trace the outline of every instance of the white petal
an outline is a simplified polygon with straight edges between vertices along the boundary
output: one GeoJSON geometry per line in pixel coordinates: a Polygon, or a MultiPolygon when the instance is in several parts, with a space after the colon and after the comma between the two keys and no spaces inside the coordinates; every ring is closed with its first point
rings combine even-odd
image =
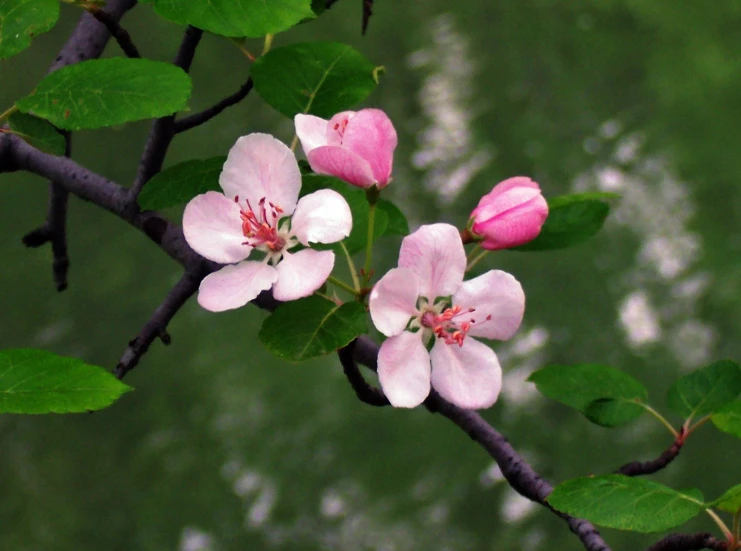
{"type": "Polygon", "coordinates": [[[188,203],[183,214],[183,231],[187,242],[193,250],[208,259],[220,263],[232,263],[241,261],[248,257],[252,248],[242,244],[245,240],[241,227],[240,208],[236,203],[218,192],[212,191],[197,196],[188,203]]]}
{"type": "Polygon", "coordinates": [[[423,225],[416,231],[403,239],[399,257],[399,267],[408,267],[416,273],[420,281],[420,295],[432,300],[437,297],[452,295],[458,288],[463,280],[466,263],[466,256],[458,230],[452,225],[441,223],[429,225],[423,225]]]}
{"type": "Polygon", "coordinates": [[[473,308],[471,316],[475,321],[468,332],[468,335],[501,340],[506,340],[512,337],[519,327],[523,318],[525,306],[525,294],[520,284],[511,274],[498,270],[492,270],[471,280],[464,282],[453,297],[453,304],[460,306],[464,309],[473,308]]]}
{"type": "Polygon", "coordinates": [[[429,394],[430,386],[430,357],[421,340],[421,332],[413,333],[405,331],[399,335],[392,337],[383,342],[380,348],[378,359],[378,374],[382,389],[392,405],[398,407],[413,408],[422,403],[429,394]]]}
{"type": "Polygon", "coordinates": [[[311,243],[333,243],[341,240],[348,236],[352,228],[352,216],[349,206],[344,198],[334,190],[323,189],[300,198],[291,221],[291,233],[297,237],[302,244],[307,245],[311,243]]]}
{"type": "Polygon", "coordinates": [[[229,265],[209,275],[201,282],[198,297],[198,302],[203,308],[215,312],[238,308],[253,300],[261,291],[269,289],[277,279],[278,275],[276,269],[261,262],[247,261],[234,265],[229,265]]]}
{"type": "Polygon", "coordinates": [[[311,150],[321,146],[327,145],[327,129],[328,121],[312,115],[297,114],[294,119],[296,133],[301,143],[303,151],[307,155],[311,150]]]}
{"type": "Polygon", "coordinates": [[[333,251],[317,251],[310,249],[305,249],[294,253],[287,253],[277,265],[278,279],[273,288],[273,295],[277,300],[284,301],[294,300],[309,296],[323,285],[331,273],[334,266],[335,257],[333,251]]]}
{"type": "Polygon", "coordinates": [[[254,133],[239,138],[228,154],[219,182],[225,193],[231,199],[238,196],[241,204],[247,199],[254,210],[258,209],[259,201],[263,198],[282,209],[285,215],[291,214],[295,208],[301,184],[301,177],[297,162],[293,153],[287,146],[269,134],[254,133]]]}
{"type": "Polygon", "coordinates": [[[430,353],[432,365],[432,386],[444,398],[454,404],[467,409],[476,409],[489,408],[496,400],[502,387],[502,371],[496,355],[492,349],[482,343],[470,338],[465,338],[462,348],[455,344],[446,344],[441,339],[437,340],[430,353]]]}
{"type": "Polygon", "coordinates": [[[411,318],[418,313],[416,305],[419,294],[418,278],[411,270],[404,268],[397,268],[389,271],[374,286],[369,296],[369,307],[372,320],[376,328],[383,334],[390,337],[401,333],[406,327],[411,318]]]}

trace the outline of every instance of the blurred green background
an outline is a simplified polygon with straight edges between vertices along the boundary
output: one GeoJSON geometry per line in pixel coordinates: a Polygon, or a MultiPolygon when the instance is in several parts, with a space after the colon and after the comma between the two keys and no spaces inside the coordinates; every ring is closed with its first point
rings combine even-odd
{"type": "MultiPolygon", "coordinates": [[[[739,134],[741,110],[741,5],[735,0],[510,0],[377,2],[367,37],[360,37],[361,0],[342,0],[318,20],[277,36],[274,47],[298,41],[333,40],[349,43],[388,71],[365,105],[386,109],[399,132],[394,183],[383,193],[403,207],[413,225],[439,219],[462,225],[480,196],[505,177],[521,174],[536,178],[548,196],[591,189],[622,194],[602,233],[587,244],[559,253],[493,253],[484,264],[510,271],[522,282],[529,300],[524,325],[512,341],[494,345],[505,370],[504,394],[485,416],[551,481],[613,470],[627,460],[655,458],[672,440],[659,424],[646,416],[625,428],[609,430],[592,426],[578,414],[539,396],[525,379],[532,370],[549,363],[604,362],[623,369],[649,385],[654,405],[664,410],[665,391],[677,375],[724,356],[741,360],[741,204],[739,134]]],[[[294,365],[271,357],[254,337],[265,314],[252,306],[222,314],[206,313],[192,300],[171,324],[172,346],[155,345],[126,381],[137,389],[111,408],[88,416],[0,416],[0,549],[16,551],[311,549],[346,550],[581,549],[562,521],[508,489],[490,458],[449,422],[428,412],[371,408],[356,400],[335,357],[294,365]]],[[[138,232],[96,207],[72,199],[69,218],[70,288],[58,295],[52,282],[50,250],[25,250],[19,238],[42,221],[46,208],[46,182],[29,174],[0,175],[0,347],[41,347],[111,368],[176,280],[181,269],[138,232]]],[[[289,143],[293,126],[254,94],[219,118],[175,140],[166,164],[224,154],[240,134],[267,130],[289,143]]],[[[739,442],[708,425],[692,437],[679,459],[655,478],[674,487],[700,487],[710,500],[739,480],[739,442]]],[[[73,135],[73,159],[126,186],[133,180],[149,123],[73,135]]],[[[228,40],[206,35],[194,60],[192,110],[200,110],[236,90],[246,78],[249,63],[228,40]]],[[[79,11],[64,5],[62,22],[21,55],[0,63],[0,109],[29,92],[45,73],[76,22],[79,11]]],[[[173,58],[183,31],[139,5],[123,21],[144,55],[165,61],[173,58]]],[[[602,531],[614,550],[643,549],[658,538],[602,531]]],[[[386,241],[378,270],[394,265],[399,241],[386,241]]],[[[685,530],[713,530],[710,519],[698,518],[685,530]]],[[[105,55],[121,55],[114,43],[105,55]]]]}

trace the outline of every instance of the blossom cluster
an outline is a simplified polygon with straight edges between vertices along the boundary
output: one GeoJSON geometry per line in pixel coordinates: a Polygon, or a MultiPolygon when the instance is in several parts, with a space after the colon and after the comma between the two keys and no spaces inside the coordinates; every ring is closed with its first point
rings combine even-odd
{"type": "MultiPolygon", "coordinates": [[[[491,270],[464,282],[465,273],[473,265],[467,260],[463,238],[486,251],[515,247],[536,238],[549,212],[538,184],[526,177],[514,177],[500,183],[479,201],[462,232],[447,223],[424,225],[403,239],[397,267],[384,274],[368,292],[359,292],[358,298],[368,297],[368,308],[374,325],[385,337],[378,356],[378,379],[392,406],[413,408],[424,401],[432,388],[454,404],[473,409],[490,407],[497,399],[502,386],[502,370],[494,350],[473,337],[502,340],[512,337],[522,322],[526,299],[519,281],[501,270],[491,270]]],[[[256,133],[241,137],[230,150],[219,179],[223,193],[211,191],[193,198],[184,209],[183,228],[186,240],[197,253],[224,266],[201,281],[198,304],[214,312],[242,307],[268,289],[279,302],[309,297],[325,285],[335,266],[335,252],[315,249],[311,245],[336,243],[348,237],[352,228],[352,211],[341,194],[327,188],[300,197],[302,178],[295,155],[286,145],[270,135],[256,133]],[[254,250],[264,255],[260,260],[252,260],[254,250]]],[[[344,111],[327,120],[311,115],[295,115],[295,131],[313,173],[333,176],[371,192],[369,199],[390,183],[398,136],[388,116],[379,109],[364,109],[357,112],[344,111]]]]}

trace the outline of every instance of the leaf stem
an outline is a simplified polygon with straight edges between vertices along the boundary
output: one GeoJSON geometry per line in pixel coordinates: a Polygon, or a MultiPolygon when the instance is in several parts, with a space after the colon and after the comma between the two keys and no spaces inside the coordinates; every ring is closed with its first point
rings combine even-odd
{"type": "Polygon", "coordinates": [[[357,295],[358,291],[346,283],[332,276],[328,277],[328,281],[337,286],[352,293],[352,294],[357,295]]]}
{"type": "MultiPolygon", "coordinates": [[[[482,252],[467,264],[466,269],[465,271],[469,271],[479,263],[490,251],[488,250],[483,250],[482,252]]],[[[475,248],[474,251],[476,250],[475,248]]]]}
{"type": "Polygon", "coordinates": [[[264,55],[270,51],[275,34],[266,34],[264,38],[264,44],[262,52],[262,54],[260,55],[264,55]]]}
{"type": "Polygon", "coordinates": [[[711,508],[704,509],[710,517],[714,520],[723,533],[725,538],[729,541],[733,541],[733,534],[719,516],[718,516],[711,508]]]}
{"type": "Polygon", "coordinates": [[[359,279],[357,273],[357,269],[355,264],[343,240],[340,244],[346,259],[353,283],[355,289],[354,291],[357,295],[360,291],[361,287],[359,279]]]}
{"type": "Polygon", "coordinates": [[[14,113],[18,110],[17,106],[14,105],[8,109],[4,112],[0,114],[0,124],[1,124],[14,113]]]}
{"type": "Polygon", "coordinates": [[[636,404],[642,407],[652,415],[664,425],[668,429],[675,439],[679,437],[679,432],[657,411],[647,404],[639,401],[635,401],[636,404]]]}
{"type": "Polygon", "coordinates": [[[685,439],[692,432],[709,421],[712,417],[710,415],[706,415],[700,419],[691,426],[688,427],[685,432],[685,439]]]}
{"type": "Polygon", "coordinates": [[[298,138],[297,134],[294,134],[290,147],[291,151],[294,152],[298,143],[298,138]]]}
{"type": "Polygon", "coordinates": [[[370,275],[372,256],[374,229],[374,223],[376,208],[375,203],[371,202],[369,203],[368,224],[367,243],[365,261],[363,271],[364,269],[364,276],[369,279],[370,275]]]}

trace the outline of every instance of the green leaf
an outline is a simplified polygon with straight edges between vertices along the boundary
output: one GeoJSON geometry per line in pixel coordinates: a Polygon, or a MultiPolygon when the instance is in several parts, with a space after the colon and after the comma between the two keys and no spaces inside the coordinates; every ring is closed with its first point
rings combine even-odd
{"type": "Polygon", "coordinates": [[[34,116],[19,112],[15,112],[9,117],[8,122],[11,131],[33,147],[50,154],[59,156],[64,155],[66,147],[65,138],[52,124],[45,120],[34,116]]]}
{"type": "Polygon", "coordinates": [[[266,102],[287,117],[292,118],[299,113],[307,113],[326,118],[348,109],[367,97],[376,85],[373,76],[374,66],[357,51],[345,44],[326,42],[298,44],[277,48],[256,60],[252,67],[251,74],[254,80],[255,89],[266,102]]]}
{"type": "Polygon", "coordinates": [[[606,527],[645,533],[662,531],[685,523],[705,509],[702,494],[697,490],[679,492],[663,485],[649,480],[614,474],[594,477],[583,477],[567,481],[557,486],[547,499],[555,509],[573,516],[584,518],[595,524],[606,527]]]}
{"type": "Polygon", "coordinates": [[[510,249],[518,251],[537,251],[563,249],[580,243],[595,235],[601,228],[609,212],[610,206],[603,199],[620,197],[614,194],[606,193],[582,193],[555,197],[548,200],[549,210],[549,215],[538,236],[532,242],[510,249]]]}
{"type": "Polygon", "coordinates": [[[394,235],[405,236],[409,234],[409,229],[408,222],[404,214],[396,205],[389,201],[384,199],[380,199],[377,204],[377,208],[385,212],[388,219],[388,223],[384,235],[394,235]]]}
{"type": "Polygon", "coordinates": [[[713,413],[734,400],[741,392],[741,367],[735,362],[728,360],[721,360],[686,375],[677,380],[669,390],[667,398],[669,407],[676,413],[686,418],[702,416],[713,413]]]}
{"type": "MultiPolygon", "coordinates": [[[[369,207],[364,191],[359,188],[350,185],[334,177],[310,174],[302,176],[302,183],[301,196],[311,193],[320,189],[331,189],[337,192],[345,198],[351,210],[353,221],[351,233],[343,242],[349,253],[353,254],[366,248],[367,242],[369,207]]],[[[384,209],[377,208],[374,219],[374,242],[385,233],[388,223],[388,216],[384,209]]],[[[338,243],[325,245],[318,244],[312,247],[321,249],[332,249],[339,253],[342,247],[338,243]]]]}
{"type": "Polygon", "coordinates": [[[142,209],[151,210],[157,210],[174,206],[185,203],[200,194],[210,191],[220,191],[219,179],[226,157],[220,156],[203,160],[195,159],[182,162],[168,168],[157,174],[146,184],[138,198],[138,203],[142,209]]]}
{"type": "Polygon", "coordinates": [[[170,115],[186,107],[191,90],[190,77],[180,68],[168,63],[143,59],[112,58],[86,61],[64,67],[46,76],[32,94],[16,102],[17,107],[24,112],[31,112],[50,121],[57,127],[68,130],[89,129],[116,125],[137,120],[170,115]]]}
{"type": "Polygon", "coordinates": [[[293,361],[300,361],[328,354],[346,345],[359,335],[367,331],[365,309],[359,302],[349,302],[340,306],[329,300],[316,296],[306,298],[281,304],[264,322],[259,333],[260,340],[274,355],[293,361]]]}
{"type": "Polygon", "coordinates": [[[188,24],[213,33],[230,37],[247,37],[256,38],[285,31],[307,18],[315,18],[311,0],[150,0],[157,14],[164,18],[183,25],[188,24]]]}
{"type": "Polygon", "coordinates": [[[102,409],[116,401],[121,395],[133,389],[119,381],[111,374],[100,367],[89,365],[75,358],[61,356],[41,350],[29,349],[13,349],[0,352],[0,413],[23,413],[28,414],[51,413],[71,413],[102,409]]]}
{"type": "Polygon", "coordinates": [[[58,0],[0,0],[0,59],[8,58],[22,51],[28,47],[34,37],[50,30],[57,22],[60,12],[58,0]]]}
{"type": "Polygon", "coordinates": [[[646,388],[638,381],[629,375],[612,367],[596,364],[577,364],[568,366],[551,365],[532,373],[528,380],[534,383],[539,391],[546,396],[580,411],[591,421],[602,426],[611,427],[624,424],[638,417],[645,410],[636,402],[644,402],[648,395],[646,388]]]}
{"type": "Polygon", "coordinates": [[[741,439],[741,401],[734,401],[717,410],[711,417],[711,420],[718,429],[737,437],[741,439]]]}
{"type": "Polygon", "coordinates": [[[715,507],[723,511],[733,514],[735,514],[741,510],[741,483],[727,490],[720,498],[708,504],[712,507],[715,507]]]}

